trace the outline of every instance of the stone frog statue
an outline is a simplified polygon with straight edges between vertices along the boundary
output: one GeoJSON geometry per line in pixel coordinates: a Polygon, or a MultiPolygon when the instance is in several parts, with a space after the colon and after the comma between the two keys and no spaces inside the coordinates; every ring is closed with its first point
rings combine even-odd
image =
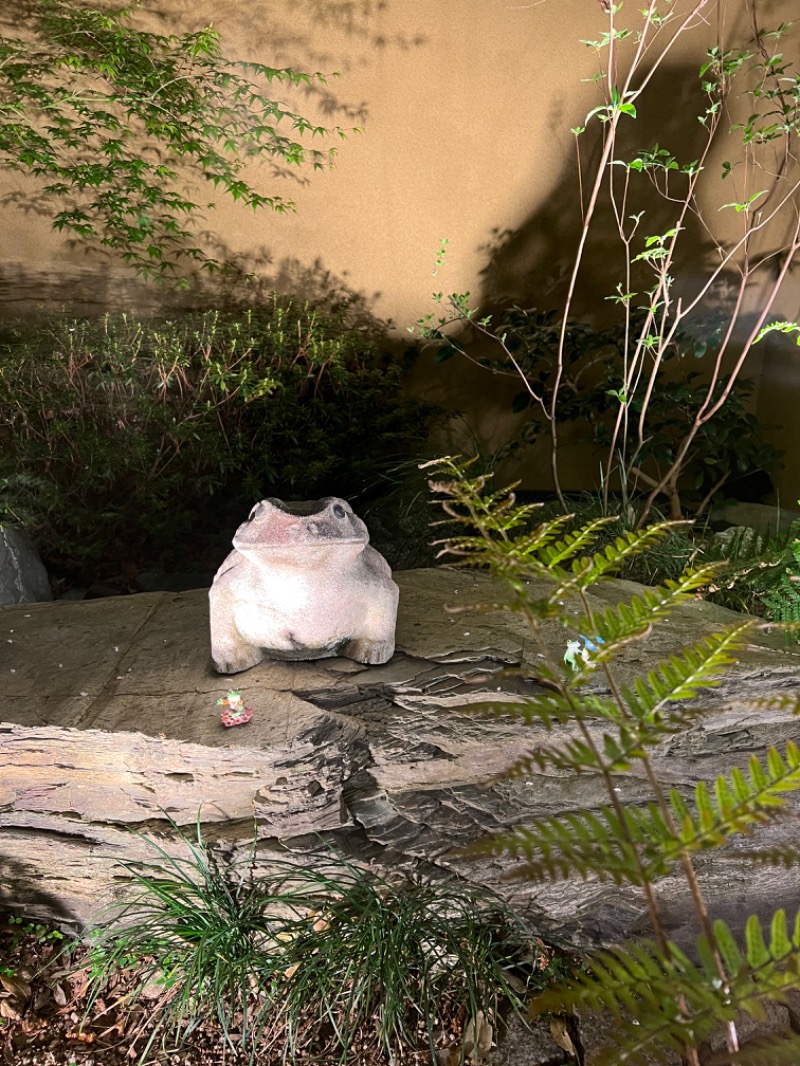
{"type": "Polygon", "coordinates": [[[302,660],[341,655],[366,664],[383,664],[393,655],[399,591],[386,561],[370,544],[367,528],[343,499],[328,497],[315,501],[288,503],[271,497],[255,505],[248,520],[239,527],[233,539],[233,549],[218,570],[209,593],[212,661],[217,672],[231,674],[245,670],[268,658],[302,660]]]}

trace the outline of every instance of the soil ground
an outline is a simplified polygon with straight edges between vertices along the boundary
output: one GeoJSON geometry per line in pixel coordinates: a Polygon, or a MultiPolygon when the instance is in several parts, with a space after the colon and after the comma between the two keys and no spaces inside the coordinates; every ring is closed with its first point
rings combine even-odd
{"type": "MultiPolygon", "coordinates": [[[[0,1062],[5,1066],[134,1066],[139,1063],[153,1024],[147,1006],[154,1012],[162,990],[155,990],[151,999],[130,1010],[124,1000],[138,982],[135,971],[124,971],[90,1004],[89,992],[90,957],[86,946],[68,939],[50,926],[0,914],[0,1062]]],[[[197,1026],[179,1047],[162,1049],[157,1045],[144,1061],[149,1066],[277,1066],[283,1062],[283,1045],[257,1052],[253,1058],[226,1043],[220,1024],[211,1022],[197,1026]]],[[[458,1061],[464,1015],[456,1007],[444,1012],[437,1045],[442,1049],[441,1062],[446,1065],[449,1058],[458,1061]]],[[[385,1066],[389,1061],[371,1034],[365,1032],[360,1046],[351,1046],[345,1066],[385,1066]]],[[[419,1034],[419,1044],[394,1059],[398,1066],[429,1066],[431,1057],[423,1027],[419,1034]]],[[[338,1061],[327,1052],[298,1059],[298,1065],[338,1061]]]]}

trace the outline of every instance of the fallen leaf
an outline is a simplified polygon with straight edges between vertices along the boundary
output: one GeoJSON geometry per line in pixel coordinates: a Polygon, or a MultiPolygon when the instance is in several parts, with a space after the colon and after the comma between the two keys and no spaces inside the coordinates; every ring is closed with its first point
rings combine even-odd
{"type": "Polygon", "coordinates": [[[493,1036],[493,1028],[490,1021],[483,1011],[479,1010],[474,1019],[470,1018],[464,1030],[463,1044],[466,1057],[471,1055],[474,1063],[478,1063],[491,1051],[493,1036]]]}
{"type": "Polygon", "coordinates": [[[21,1017],[19,1013],[13,1007],[8,999],[0,999],[0,1016],[9,1020],[15,1021],[19,1021],[21,1017]]]}
{"type": "Polygon", "coordinates": [[[552,1016],[549,1023],[551,1035],[557,1045],[577,1060],[578,1054],[567,1028],[566,1020],[562,1017],[552,1016]]]}
{"type": "Polygon", "coordinates": [[[0,973],[0,983],[7,992],[22,1002],[27,1001],[31,995],[31,988],[27,981],[16,975],[0,973]]]}
{"type": "Polygon", "coordinates": [[[87,1044],[94,1043],[96,1038],[93,1033],[84,1032],[80,1030],[75,1030],[66,1032],[66,1039],[76,1041],[87,1044]]]}
{"type": "Polygon", "coordinates": [[[77,970],[67,976],[67,980],[71,989],[71,1002],[76,1003],[85,998],[89,985],[88,973],[83,970],[77,970]]]}

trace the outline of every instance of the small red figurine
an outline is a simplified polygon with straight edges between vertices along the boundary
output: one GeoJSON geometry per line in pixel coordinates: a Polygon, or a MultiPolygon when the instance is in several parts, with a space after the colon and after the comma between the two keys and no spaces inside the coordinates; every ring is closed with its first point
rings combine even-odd
{"type": "Polygon", "coordinates": [[[232,689],[226,696],[217,701],[217,705],[224,708],[220,716],[221,724],[227,728],[243,725],[249,722],[253,715],[253,710],[244,704],[241,693],[232,689]]]}

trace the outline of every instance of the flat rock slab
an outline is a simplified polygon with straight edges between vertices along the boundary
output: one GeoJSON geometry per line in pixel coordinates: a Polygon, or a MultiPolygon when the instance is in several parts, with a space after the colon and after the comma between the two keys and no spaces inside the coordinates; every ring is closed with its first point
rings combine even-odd
{"type": "MultiPolygon", "coordinates": [[[[118,858],[153,860],[150,838],[173,852],[182,849],[168,819],[192,833],[198,816],[204,832],[233,854],[245,851],[257,826],[260,862],[294,856],[298,862],[318,862],[328,848],[386,870],[417,871],[434,878],[454,872],[508,894],[539,917],[543,929],[582,944],[647,930],[640,894],[589,880],[549,883],[507,882],[507,861],[466,859],[453,849],[532,817],[601,806],[606,801],[597,778],[537,772],[509,779],[497,775],[545,737],[510,714],[477,713],[469,707],[534,691],[540,654],[521,618],[501,608],[483,613],[447,613],[445,604],[465,608],[499,599],[499,590],[482,574],[440,569],[396,573],[401,592],[396,655],[384,666],[364,666],[342,658],[305,662],[265,662],[234,678],[220,677],[209,666],[207,592],[155,593],[86,602],[24,605],[0,609],[0,679],[6,689],[0,731],[0,904],[80,926],[125,891],[118,858]],[[234,683],[256,713],[250,725],[228,730],[221,727],[217,702],[234,683]]],[[[703,695],[704,714],[692,729],[667,739],[654,755],[661,780],[689,795],[698,779],[710,779],[799,734],[792,708],[753,710],[753,699],[776,694],[800,698],[800,654],[778,635],[759,634],[719,687],[703,695]]],[[[793,872],[772,868],[756,877],[741,852],[755,842],[745,839],[697,863],[713,912],[738,925],[752,912],[800,908],[800,892],[793,872]]],[[[699,600],[683,605],[645,641],[628,646],[616,672],[625,684],[665,656],[742,617],[699,600]]],[[[664,878],[658,889],[674,937],[688,943],[694,933],[681,879],[664,878]]],[[[595,589],[591,602],[599,607],[633,595],[639,586],[612,580],[595,589]]],[[[646,802],[646,783],[634,773],[619,780],[622,799],[646,802]]],[[[767,829],[768,843],[800,842],[795,818],[767,829]]],[[[566,641],[565,631],[553,622],[544,629],[548,652],[560,660],[566,641]]],[[[548,739],[571,733],[565,726],[548,739]]]]}

